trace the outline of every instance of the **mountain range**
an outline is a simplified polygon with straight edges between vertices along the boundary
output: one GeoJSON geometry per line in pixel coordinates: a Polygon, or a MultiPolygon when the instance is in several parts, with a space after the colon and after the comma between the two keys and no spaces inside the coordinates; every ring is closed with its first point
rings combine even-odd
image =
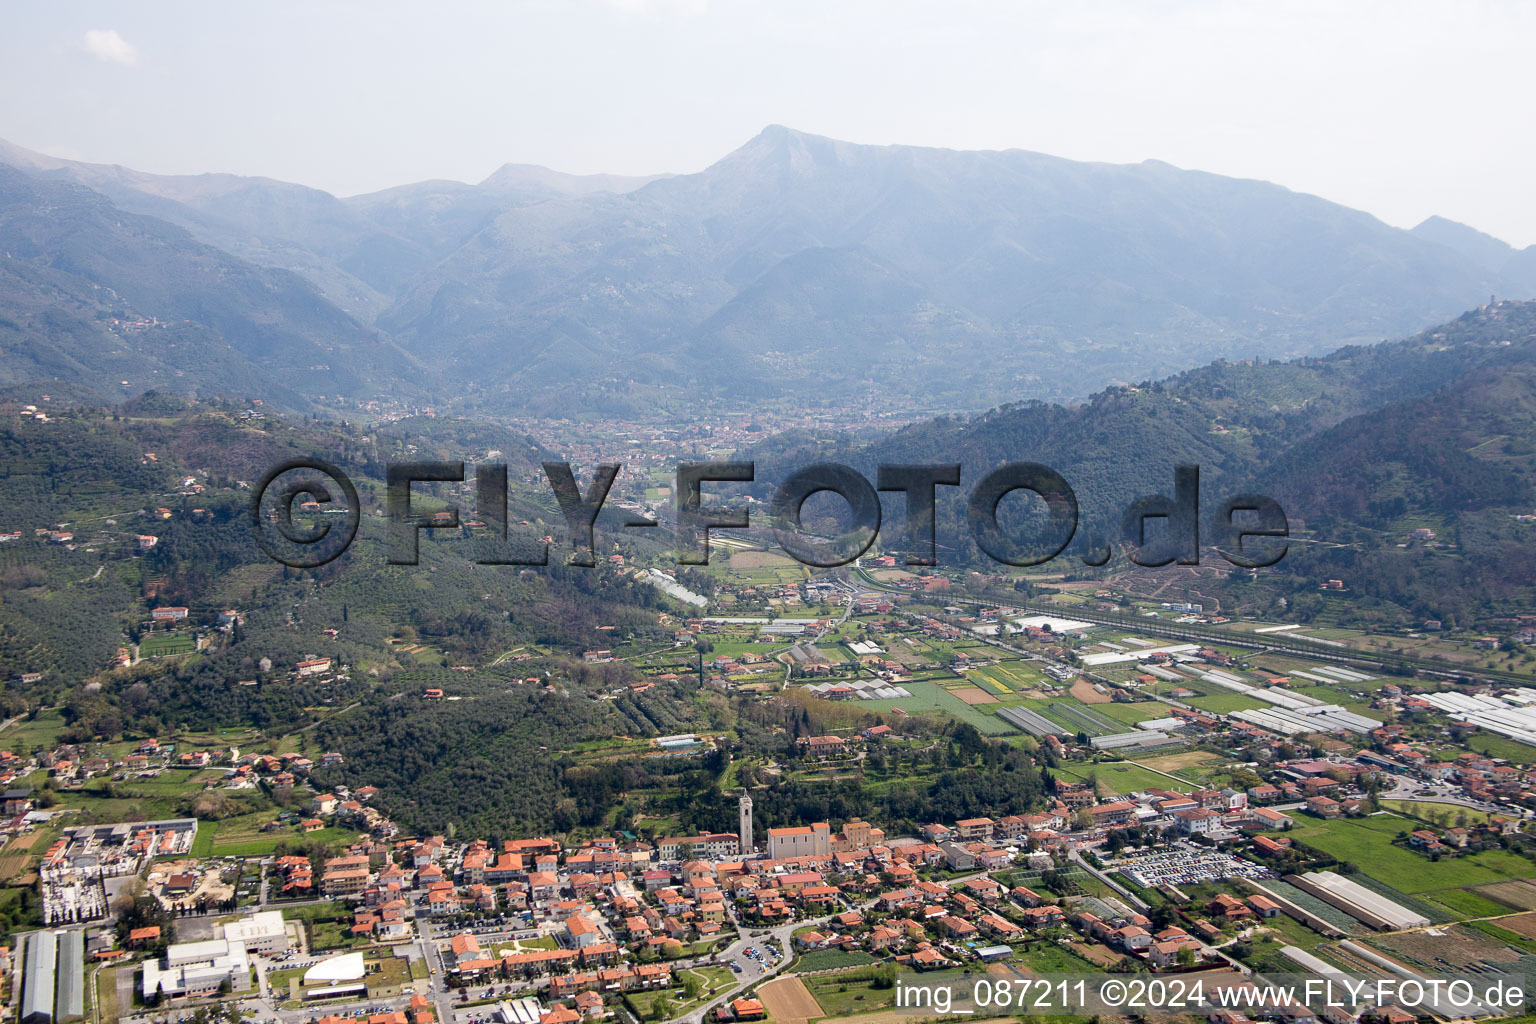
{"type": "Polygon", "coordinates": [[[1272,185],[1149,163],[1130,165],[1080,163],[1024,151],[982,152],[855,145],[772,126],[700,173],[654,178],[573,175],[509,164],[478,184],[431,180],[349,199],[275,180],[225,175],[167,176],[51,158],[0,142],[0,353],[0,384],[39,380],[87,386],[116,399],[148,389],[252,395],[289,407],[342,406],[376,397],[457,408],[570,414],[585,407],[630,416],[714,407],[882,405],[915,412],[974,411],[1017,399],[1077,399],[1112,381],[1141,381],[1216,359],[1294,357],[1410,333],[1489,298],[1536,296],[1536,256],[1439,217],[1406,232],[1339,205],[1272,185]]]}

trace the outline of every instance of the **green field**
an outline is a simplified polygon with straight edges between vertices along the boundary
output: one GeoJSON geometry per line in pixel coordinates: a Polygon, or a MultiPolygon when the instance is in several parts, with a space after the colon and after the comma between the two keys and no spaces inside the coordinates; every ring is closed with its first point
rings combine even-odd
{"type": "Polygon", "coordinates": [[[1321,821],[1302,814],[1288,836],[1348,863],[1412,895],[1446,889],[1457,889],[1503,880],[1536,877],[1536,864],[1517,854],[1502,850],[1490,850],[1468,856],[1435,860],[1392,844],[1398,832],[1411,832],[1419,823],[1388,813],[1362,818],[1321,821]]]}
{"type": "Polygon", "coordinates": [[[1496,734],[1480,731],[1468,739],[1466,746],[1488,756],[1502,759],[1523,765],[1536,764],[1536,748],[1496,734]]]}
{"type": "Polygon", "coordinates": [[[60,735],[66,727],[61,712],[55,709],[38,712],[35,718],[25,718],[0,733],[0,749],[16,751],[20,748],[30,751],[43,747],[50,749],[58,745],[60,735]]]}
{"type": "Polygon", "coordinates": [[[1224,692],[1195,698],[1189,698],[1185,702],[1196,708],[1215,714],[1230,714],[1234,712],[1267,706],[1265,702],[1251,696],[1234,692],[1224,692]]]}
{"type": "Polygon", "coordinates": [[[873,962],[875,958],[870,954],[861,950],[847,951],[836,949],[819,949],[802,954],[796,962],[795,969],[800,972],[810,972],[847,967],[859,966],[873,962]]]}
{"type": "Polygon", "coordinates": [[[1452,823],[1460,823],[1464,815],[1466,824],[1471,825],[1482,824],[1495,815],[1491,812],[1454,805],[1411,800],[1381,800],[1381,807],[1409,817],[1424,820],[1432,820],[1429,815],[1449,814],[1452,823]]]}
{"type": "Polygon", "coordinates": [[[894,708],[899,708],[912,715],[945,715],[971,724],[984,734],[1001,735],[1016,731],[991,712],[998,705],[982,705],[974,708],[934,683],[914,680],[902,684],[912,693],[913,697],[888,700],[859,701],[857,707],[871,711],[889,711],[894,708]]]}
{"type": "Polygon", "coordinates": [[[1096,775],[1100,788],[1112,790],[1115,795],[1123,795],[1151,788],[1167,789],[1177,785],[1175,781],[1138,765],[1111,762],[1092,764],[1061,764],[1056,770],[1060,776],[1086,780],[1090,774],[1096,775]]]}
{"type": "Polygon", "coordinates": [[[1339,687],[1319,685],[1303,688],[1293,688],[1294,692],[1312,697],[1330,703],[1338,704],[1355,713],[1380,718],[1380,714],[1371,708],[1369,700],[1362,699],[1360,695],[1339,687]]]}
{"type": "Polygon", "coordinates": [[[1099,969],[1088,961],[1069,950],[1052,942],[1036,942],[1023,951],[1014,960],[1032,972],[1038,974],[1066,974],[1089,973],[1099,969]]]}
{"type": "Polygon", "coordinates": [[[824,1016],[844,1016],[887,1009],[894,1004],[894,987],[878,988],[874,985],[876,968],[867,968],[848,972],[805,979],[804,983],[822,1009],[824,1016]]]}
{"type": "Polygon", "coordinates": [[[1425,898],[1431,902],[1441,906],[1461,920],[1482,917],[1500,916],[1510,912],[1509,908],[1477,893],[1465,890],[1440,890],[1425,898]]]}
{"type": "Polygon", "coordinates": [[[196,648],[194,637],[191,633],[177,632],[147,635],[139,644],[139,653],[141,658],[152,658],[192,653],[196,648]]]}
{"type": "Polygon", "coordinates": [[[1091,710],[1106,717],[1129,726],[1154,719],[1168,717],[1171,711],[1170,706],[1159,702],[1118,703],[1091,705],[1091,710]]]}

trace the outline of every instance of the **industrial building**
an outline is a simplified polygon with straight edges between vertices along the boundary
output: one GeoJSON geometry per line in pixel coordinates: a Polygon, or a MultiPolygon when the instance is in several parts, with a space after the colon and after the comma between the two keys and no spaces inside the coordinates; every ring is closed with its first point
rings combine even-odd
{"type": "Polygon", "coordinates": [[[84,1015],[84,932],[77,929],[63,932],[59,937],[55,989],[55,1021],[65,1022],[82,1019],[84,1015]]]}
{"type": "Polygon", "coordinates": [[[57,936],[52,931],[34,933],[27,942],[20,1018],[21,1024],[31,1024],[52,1021],[55,987],[55,973],[57,954],[57,936]]]}

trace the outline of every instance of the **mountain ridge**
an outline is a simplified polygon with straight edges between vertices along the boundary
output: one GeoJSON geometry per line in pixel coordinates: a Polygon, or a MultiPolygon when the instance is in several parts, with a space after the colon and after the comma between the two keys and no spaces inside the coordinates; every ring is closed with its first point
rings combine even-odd
{"type": "Polygon", "coordinates": [[[1516,251],[1467,227],[1436,220],[1405,232],[1364,213],[1270,183],[1180,169],[1164,162],[1083,163],[1024,150],[971,151],[848,143],[775,125],[697,173],[654,177],[574,176],[525,165],[504,165],[479,184],[422,182],[346,199],[288,183],[230,175],[164,176],[44,157],[0,143],[0,156],[24,154],[32,177],[90,187],[127,212],[158,218],[241,260],[303,277],[345,314],[441,372],[442,397],[459,409],[568,407],[579,395],[598,396],[620,415],[642,415],[658,402],[866,404],[886,400],[913,411],[977,410],[1020,398],[1063,400],[1091,394],[1107,381],[1147,380],[1219,358],[1287,358],[1413,332],[1497,294],[1536,296],[1536,250],[1516,251]]]}

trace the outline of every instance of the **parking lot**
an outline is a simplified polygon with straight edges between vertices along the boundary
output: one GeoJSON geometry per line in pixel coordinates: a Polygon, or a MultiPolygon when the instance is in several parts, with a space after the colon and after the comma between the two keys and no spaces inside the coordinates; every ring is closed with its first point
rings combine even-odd
{"type": "Polygon", "coordinates": [[[1267,867],[1224,852],[1181,844],[1169,849],[1128,854],[1111,862],[1111,866],[1117,868],[1133,881],[1144,886],[1195,884],[1233,878],[1265,879],[1275,877],[1267,867]]]}

